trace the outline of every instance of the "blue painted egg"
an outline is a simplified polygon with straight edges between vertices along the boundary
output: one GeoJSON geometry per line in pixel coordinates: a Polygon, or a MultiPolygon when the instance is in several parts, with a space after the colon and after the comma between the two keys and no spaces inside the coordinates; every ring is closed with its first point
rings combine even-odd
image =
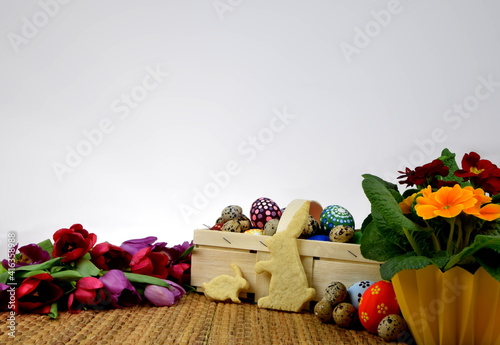
{"type": "Polygon", "coordinates": [[[346,301],[350,303],[357,309],[359,308],[359,304],[364,292],[372,285],[376,282],[374,281],[361,281],[351,285],[347,290],[348,295],[346,301]]]}
{"type": "Polygon", "coordinates": [[[322,229],[326,232],[330,232],[335,226],[340,225],[346,225],[354,229],[355,228],[354,219],[350,212],[342,206],[336,205],[330,205],[325,208],[322,212],[320,216],[320,224],[322,229]]]}
{"type": "Polygon", "coordinates": [[[331,241],[330,240],[329,236],[325,235],[314,235],[308,238],[308,240],[327,241],[331,241]]]}

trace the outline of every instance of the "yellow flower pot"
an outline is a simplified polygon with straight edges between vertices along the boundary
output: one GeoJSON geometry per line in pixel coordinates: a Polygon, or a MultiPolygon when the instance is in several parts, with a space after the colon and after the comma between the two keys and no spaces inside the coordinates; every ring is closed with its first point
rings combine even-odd
{"type": "Polygon", "coordinates": [[[401,310],[417,344],[422,345],[447,344],[466,345],[500,345],[500,283],[492,277],[481,267],[474,275],[459,267],[455,267],[443,273],[435,266],[431,265],[422,269],[401,271],[393,277],[392,281],[401,310]]]}

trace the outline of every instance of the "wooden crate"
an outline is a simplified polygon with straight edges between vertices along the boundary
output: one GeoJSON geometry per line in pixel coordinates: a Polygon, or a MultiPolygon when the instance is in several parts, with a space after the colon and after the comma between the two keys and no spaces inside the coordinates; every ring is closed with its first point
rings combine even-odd
{"type": "MultiPolygon", "coordinates": [[[[192,256],[191,283],[199,292],[203,291],[202,284],[217,276],[224,274],[235,276],[230,264],[235,262],[240,268],[244,277],[249,283],[250,287],[246,293],[242,293],[239,297],[252,299],[256,302],[260,297],[267,296],[270,277],[268,273],[256,274],[255,265],[257,261],[270,260],[270,254],[265,242],[268,236],[235,233],[210,230],[194,230],[194,237],[195,248],[192,256]]],[[[340,281],[347,287],[356,282],[363,280],[377,281],[381,280],[379,269],[380,263],[363,258],[360,252],[360,246],[356,244],[327,242],[310,240],[298,239],[298,247],[302,262],[311,287],[316,289],[315,301],[319,301],[323,297],[325,288],[333,281],[340,281]]]]}

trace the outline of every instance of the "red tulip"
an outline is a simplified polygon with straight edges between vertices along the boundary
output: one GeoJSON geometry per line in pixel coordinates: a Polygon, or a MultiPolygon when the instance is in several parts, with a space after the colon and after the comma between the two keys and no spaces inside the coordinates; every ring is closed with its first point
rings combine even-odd
{"type": "Polygon", "coordinates": [[[155,277],[162,279],[166,279],[168,272],[167,265],[169,261],[168,256],[161,252],[152,252],[151,246],[147,248],[143,248],[133,255],[130,264],[131,272],[139,274],[147,275],[155,277]]]}
{"type": "Polygon", "coordinates": [[[51,304],[63,296],[63,289],[51,282],[54,280],[51,275],[47,273],[42,273],[26,278],[17,289],[17,305],[19,310],[29,312],[43,314],[48,314],[51,308],[51,304]]]}
{"type": "Polygon", "coordinates": [[[91,260],[99,269],[106,270],[110,270],[114,269],[123,270],[129,267],[132,255],[127,252],[121,247],[105,242],[96,245],[90,252],[91,256],[91,260]]]}
{"type": "Polygon", "coordinates": [[[53,257],[63,257],[62,262],[66,262],[73,261],[84,256],[93,247],[96,242],[96,235],[87,231],[79,224],[74,224],[68,229],[61,229],[55,232],[53,236],[54,242],[54,248],[52,254],[53,257]]]}
{"type": "Polygon", "coordinates": [[[68,301],[68,307],[69,311],[73,313],[77,313],[86,307],[92,307],[94,308],[99,305],[103,306],[109,303],[104,289],[104,285],[98,278],[92,277],[84,277],[77,281],[76,286],[76,290],[70,294],[68,301]]]}

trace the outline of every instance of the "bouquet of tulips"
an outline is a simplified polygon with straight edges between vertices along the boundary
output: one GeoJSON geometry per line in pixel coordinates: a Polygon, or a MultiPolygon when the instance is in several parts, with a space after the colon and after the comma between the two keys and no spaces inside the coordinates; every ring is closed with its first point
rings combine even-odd
{"type": "Polygon", "coordinates": [[[75,224],[70,227],[57,230],[53,235],[53,242],[48,239],[38,244],[29,244],[18,248],[18,244],[9,249],[9,260],[3,259],[0,276],[0,309],[13,311],[17,313],[32,313],[47,314],[52,318],[57,318],[59,310],[67,310],[74,314],[86,309],[102,310],[109,308],[118,308],[136,305],[145,300],[156,306],[169,306],[175,304],[190,288],[188,284],[192,245],[188,242],[168,248],[166,242],[156,242],[157,238],[153,236],[125,241],[119,246],[105,242],[96,244],[97,237],[94,233],[90,233],[79,224],[75,224]],[[15,299],[11,296],[15,289],[15,299]]]}
{"type": "Polygon", "coordinates": [[[492,276],[500,282],[500,169],[490,161],[473,152],[463,155],[460,169],[455,160],[455,155],[445,148],[439,158],[422,166],[400,172],[400,184],[406,185],[407,189],[401,193],[396,185],[369,174],[363,175],[363,189],[371,204],[371,212],[362,225],[361,253],[366,258],[384,262],[381,267],[382,278],[388,280],[401,270],[422,268],[432,264],[445,271],[455,266],[459,266],[473,273],[480,265],[492,276]]]}

